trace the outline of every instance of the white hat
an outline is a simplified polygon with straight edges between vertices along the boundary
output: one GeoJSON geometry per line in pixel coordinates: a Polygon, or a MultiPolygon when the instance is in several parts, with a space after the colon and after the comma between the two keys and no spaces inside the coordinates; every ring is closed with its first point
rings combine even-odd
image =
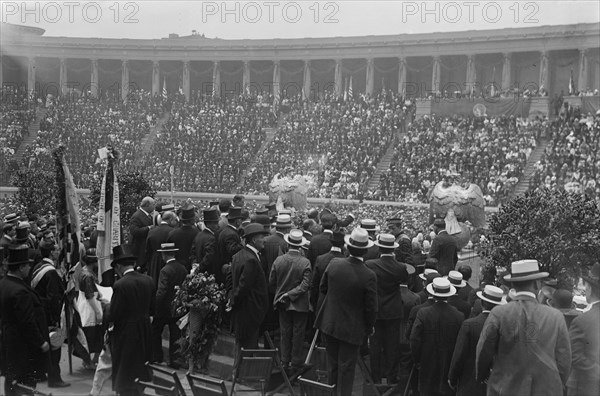
{"type": "Polygon", "coordinates": [[[344,238],[346,245],[356,248],[363,249],[367,249],[373,246],[374,242],[369,239],[368,233],[364,228],[356,227],[350,235],[346,235],[344,238]]]}
{"type": "Polygon", "coordinates": [[[172,252],[180,250],[174,245],[176,244],[173,243],[162,243],[160,249],[157,249],[157,252],[172,252]]]}
{"type": "Polygon", "coordinates": [[[392,234],[388,234],[384,233],[383,234],[379,234],[374,244],[380,247],[385,248],[395,249],[395,248],[399,247],[399,244],[395,242],[395,238],[392,234]]]}
{"type": "Polygon", "coordinates": [[[377,227],[376,221],[373,219],[362,219],[360,223],[360,228],[364,229],[371,232],[376,231],[377,227]]]}
{"type": "Polygon", "coordinates": [[[284,239],[288,244],[293,246],[300,247],[307,244],[307,240],[303,235],[303,231],[298,229],[292,229],[289,233],[284,235],[284,239]]]}
{"type": "Polygon", "coordinates": [[[549,276],[549,272],[539,272],[539,264],[537,260],[533,259],[526,259],[528,260],[523,260],[512,262],[511,267],[511,274],[504,276],[505,281],[516,282],[534,280],[541,279],[545,278],[549,276]]]}
{"type": "Polygon", "coordinates": [[[477,291],[476,293],[477,297],[483,300],[497,305],[501,305],[506,304],[506,300],[503,294],[503,290],[501,288],[491,285],[486,285],[483,291],[477,291]]]}
{"type": "Polygon", "coordinates": [[[461,288],[466,286],[466,282],[463,279],[463,274],[457,271],[450,271],[447,277],[449,281],[454,287],[461,288]]]}
{"type": "Polygon", "coordinates": [[[456,289],[450,282],[447,278],[438,277],[434,279],[426,288],[427,292],[431,295],[435,297],[450,297],[456,293],[456,289]]]}
{"type": "Polygon", "coordinates": [[[431,268],[425,268],[423,273],[419,274],[419,278],[420,278],[425,281],[427,276],[428,275],[432,273],[440,273],[436,270],[431,268]]]}

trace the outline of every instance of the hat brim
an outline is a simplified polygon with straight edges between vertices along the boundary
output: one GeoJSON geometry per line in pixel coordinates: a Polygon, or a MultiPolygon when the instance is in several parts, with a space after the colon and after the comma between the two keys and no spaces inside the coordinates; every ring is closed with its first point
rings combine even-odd
{"type": "Polygon", "coordinates": [[[448,297],[452,296],[456,294],[456,288],[452,285],[450,285],[450,291],[446,293],[439,293],[434,291],[433,287],[433,283],[430,283],[426,288],[427,292],[431,295],[435,297],[448,297]]]}
{"type": "Polygon", "coordinates": [[[399,244],[395,242],[394,243],[393,245],[383,245],[377,242],[380,242],[378,241],[374,241],[374,245],[378,246],[379,247],[384,248],[395,249],[399,247],[399,244]]]}
{"type": "Polygon", "coordinates": [[[534,280],[543,279],[549,276],[549,272],[540,272],[538,273],[522,276],[513,277],[512,274],[509,274],[504,276],[504,280],[510,282],[518,282],[534,280]]]}
{"type": "Polygon", "coordinates": [[[169,249],[157,249],[157,252],[172,252],[179,251],[179,249],[177,248],[171,248],[169,249]]]}
{"type": "Polygon", "coordinates": [[[369,239],[367,242],[367,245],[363,246],[359,246],[355,245],[350,242],[351,236],[352,235],[347,235],[344,237],[344,241],[346,245],[359,249],[368,249],[375,245],[373,241],[369,239]]]}
{"type": "Polygon", "coordinates": [[[290,245],[300,247],[305,246],[308,242],[308,240],[304,237],[302,237],[302,241],[299,243],[295,243],[290,241],[289,238],[289,234],[285,234],[284,237],[285,242],[289,244],[290,245]]]}
{"type": "Polygon", "coordinates": [[[467,284],[466,281],[462,280],[461,279],[461,283],[458,285],[451,282],[453,281],[450,281],[450,280],[446,275],[446,277],[450,282],[455,288],[461,288],[466,287],[467,284]]]}
{"type": "Polygon", "coordinates": [[[502,301],[497,301],[489,299],[484,296],[483,297],[482,291],[477,291],[476,294],[478,298],[487,302],[497,305],[503,305],[507,303],[506,298],[504,295],[501,300],[502,301]]]}
{"type": "Polygon", "coordinates": [[[16,266],[24,264],[30,264],[34,262],[34,260],[32,259],[28,259],[26,260],[15,262],[7,262],[7,266],[16,266]]]}
{"type": "Polygon", "coordinates": [[[265,230],[261,231],[257,231],[249,234],[244,234],[244,238],[252,238],[253,236],[260,235],[269,235],[271,234],[269,231],[265,230]]]}
{"type": "Polygon", "coordinates": [[[136,256],[130,255],[132,256],[127,256],[121,257],[112,261],[110,266],[114,268],[115,265],[120,264],[123,262],[128,261],[134,261],[134,262],[139,258],[136,256]]]}

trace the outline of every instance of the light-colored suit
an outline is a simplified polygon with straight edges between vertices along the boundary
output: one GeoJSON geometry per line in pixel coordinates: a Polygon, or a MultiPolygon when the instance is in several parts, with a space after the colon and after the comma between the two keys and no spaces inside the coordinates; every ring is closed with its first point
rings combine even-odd
{"type": "Polygon", "coordinates": [[[489,376],[487,388],[487,396],[504,395],[562,395],[569,374],[571,363],[571,348],[566,324],[561,312],[548,306],[539,303],[534,296],[518,294],[513,302],[493,308],[486,321],[477,345],[476,368],[477,381],[483,381],[489,376]]]}

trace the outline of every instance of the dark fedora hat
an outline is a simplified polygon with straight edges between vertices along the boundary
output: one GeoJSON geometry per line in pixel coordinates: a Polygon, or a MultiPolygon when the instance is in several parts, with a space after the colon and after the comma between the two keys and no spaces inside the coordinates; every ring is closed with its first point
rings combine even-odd
{"type": "Polygon", "coordinates": [[[269,216],[265,214],[258,214],[252,217],[252,223],[260,224],[264,227],[270,230],[271,226],[271,222],[269,216]]]}
{"type": "Polygon", "coordinates": [[[26,228],[17,227],[16,230],[15,241],[21,243],[21,242],[25,242],[28,240],[29,230],[30,229],[26,228]]]}
{"type": "Polygon", "coordinates": [[[229,210],[227,216],[228,219],[237,219],[242,217],[242,212],[241,214],[242,208],[240,207],[233,207],[233,206],[229,208],[229,210]]]}
{"type": "Polygon", "coordinates": [[[121,244],[113,248],[113,260],[110,267],[114,267],[116,264],[120,264],[124,262],[131,262],[137,260],[137,256],[133,253],[132,248],[130,244],[121,244]]]}
{"type": "Polygon", "coordinates": [[[263,225],[256,223],[250,223],[243,229],[244,231],[244,237],[247,241],[251,238],[256,235],[262,234],[263,235],[270,235],[270,232],[266,230],[265,229],[263,225]]]}
{"type": "Polygon", "coordinates": [[[600,284],[600,263],[595,263],[589,271],[587,275],[582,276],[583,280],[591,284],[598,285],[600,284]]]}
{"type": "Polygon", "coordinates": [[[255,213],[257,214],[255,215],[267,215],[269,210],[266,208],[260,208],[256,209],[255,213]]]}
{"type": "Polygon", "coordinates": [[[218,222],[220,219],[220,215],[219,211],[215,208],[211,208],[203,210],[203,220],[205,223],[208,222],[218,222]]]}
{"type": "Polygon", "coordinates": [[[195,219],[196,214],[195,211],[195,206],[189,203],[187,203],[182,206],[181,211],[180,219],[183,220],[191,220],[195,219]]]}
{"type": "Polygon", "coordinates": [[[20,245],[16,246],[10,246],[8,250],[8,257],[7,264],[9,267],[29,263],[33,263],[33,260],[29,258],[29,248],[25,245],[20,245]]]}

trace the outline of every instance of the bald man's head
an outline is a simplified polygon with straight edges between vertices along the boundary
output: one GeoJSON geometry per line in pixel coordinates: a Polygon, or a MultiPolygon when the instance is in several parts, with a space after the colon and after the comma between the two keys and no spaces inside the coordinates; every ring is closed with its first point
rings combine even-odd
{"type": "Polygon", "coordinates": [[[155,200],[151,197],[144,197],[141,202],[140,207],[145,210],[145,211],[150,213],[154,211],[155,205],[155,200]]]}

